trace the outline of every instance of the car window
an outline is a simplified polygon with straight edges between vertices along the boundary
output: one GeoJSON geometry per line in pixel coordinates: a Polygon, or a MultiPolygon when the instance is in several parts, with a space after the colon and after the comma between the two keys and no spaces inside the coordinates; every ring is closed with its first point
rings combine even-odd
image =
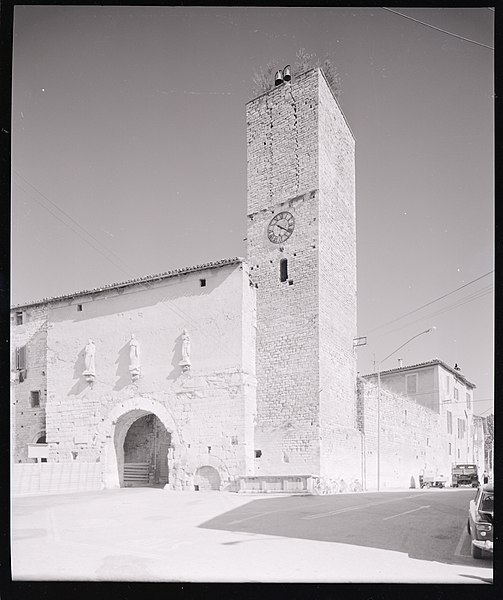
{"type": "Polygon", "coordinates": [[[482,501],[479,510],[487,512],[493,512],[493,494],[489,494],[487,493],[483,495],[482,501]]]}

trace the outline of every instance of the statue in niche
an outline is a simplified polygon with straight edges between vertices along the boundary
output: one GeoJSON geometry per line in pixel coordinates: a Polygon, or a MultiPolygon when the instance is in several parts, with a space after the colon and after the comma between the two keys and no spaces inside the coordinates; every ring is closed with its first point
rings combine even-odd
{"type": "Polygon", "coordinates": [[[140,374],[140,348],[138,340],[136,338],[134,333],[132,333],[130,341],[130,363],[129,370],[133,381],[135,381],[139,378],[140,374]]]}
{"type": "Polygon", "coordinates": [[[190,356],[190,338],[186,329],[184,329],[182,335],[182,346],[181,350],[182,354],[182,359],[179,363],[183,371],[189,370],[191,365],[190,356]]]}
{"type": "Polygon", "coordinates": [[[95,355],[96,349],[94,341],[92,339],[88,339],[88,342],[85,348],[84,358],[85,362],[85,369],[83,373],[84,376],[88,382],[93,382],[95,378],[95,355]]]}

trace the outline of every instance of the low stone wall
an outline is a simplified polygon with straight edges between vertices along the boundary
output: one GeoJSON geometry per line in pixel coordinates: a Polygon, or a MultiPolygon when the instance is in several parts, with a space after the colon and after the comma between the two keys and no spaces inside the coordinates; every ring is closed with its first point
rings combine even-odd
{"type": "Polygon", "coordinates": [[[234,489],[228,491],[237,491],[241,493],[300,493],[298,492],[311,493],[313,490],[313,477],[310,475],[288,475],[245,477],[240,477],[234,489]]]}
{"type": "Polygon", "coordinates": [[[99,490],[103,489],[101,469],[101,463],[65,462],[63,463],[21,463],[12,465],[11,482],[11,490],[12,496],[67,493],[99,490]]]}

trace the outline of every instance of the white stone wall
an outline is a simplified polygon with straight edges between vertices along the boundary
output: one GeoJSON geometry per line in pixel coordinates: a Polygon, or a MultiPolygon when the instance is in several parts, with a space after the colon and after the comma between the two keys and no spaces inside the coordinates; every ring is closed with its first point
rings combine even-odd
{"type": "Polygon", "coordinates": [[[149,412],[156,414],[171,434],[174,453],[170,459],[171,483],[182,482],[188,486],[195,469],[206,464],[217,468],[224,482],[252,470],[253,443],[250,439],[255,402],[254,345],[254,288],[250,287],[245,265],[238,263],[160,280],[53,302],[48,308],[48,368],[47,436],[51,462],[81,461],[102,463],[105,482],[109,486],[120,485],[121,456],[118,452],[128,429],[135,419],[149,412]],[[84,349],[89,337],[96,345],[96,380],[91,386],[84,377],[84,349]],[[129,341],[133,332],[140,345],[141,378],[133,384],[129,372],[129,341]],[[186,327],[191,340],[191,369],[184,373],[178,363],[181,359],[181,334],[186,327]],[[206,287],[200,287],[200,278],[206,278],[206,287]]]}
{"type": "Polygon", "coordinates": [[[23,324],[17,326],[15,321],[16,309],[11,314],[11,331],[10,356],[12,380],[11,389],[14,418],[12,440],[13,449],[12,456],[14,463],[27,462],[35,462],[35,459],[28,459],[27,444],[36,442],[38,438],[44,434],[46,429],[45,412],[47,385],[46,371],[47,359],[47,310],[45,305],[37,305],[18,310],[23,313],[23,324]],[[24,381],[20,382],[15,372],[16,364],[16,348],[26,346],[26,376],[24,381]],[[30,391],[40,391],[40,406],[32,408],[30,391]]]}
{"type": "Polygon", "coordinates": [[[357,336],[356,293],[356,225],[355,202],[355,144],[353,136],[336,101],[322,73],[318,71],[319,105],[319,177],[320,181],[319,236],[320,387],[321,455],[323,474],[340,473],[361,473],[360,451],[361,439],[356,433],[356,353],[353,347],[353,339],[357,336]]]}
{"type": "MultiPolygon", "coordinates": [[[[444,475],[450,484],[450,460],[445,448],[446,435],[442,431],[440,414],[429,409],[402,395],[395,394],[381,387],[380,430],[379,450],[380,458],[380,489],[408,487],[412,485],[419,487],[419,476],[422,470],[429,470],[438,475],[444,475]]],[[[375,382],[360,378],[358,382],[358,421],[360,429],[364,435],[364,482],[367,489],[377,489],[377,461],[378,453],[377,430],[377,386],[375,382]]]]}

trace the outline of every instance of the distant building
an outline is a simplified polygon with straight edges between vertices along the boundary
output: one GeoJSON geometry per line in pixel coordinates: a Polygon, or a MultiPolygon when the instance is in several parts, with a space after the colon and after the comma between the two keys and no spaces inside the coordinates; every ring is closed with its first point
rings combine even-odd
{"type": "MultiPolygon", "coordinates": [[[[480,425],[474,420],[473,407],[473,394],[476,386],[465,377],[459,369],[455,369],[439,359],[434,359],[430,361],[408,366],[402,366],[381,372],[381,389],[388,392],[393,396],[410,398],[419,406],[425,407],[438,418],[438,430],[428,435],[428,444],[438,444],[436,454],[427,463],[427,469],[433,467],[449,474],[453,463],[477,463],[483,470],[483,463],[480,459],[480,425]]],[[[362,376],[365,381],[377,385],[377,373],[362,376]]]]}

